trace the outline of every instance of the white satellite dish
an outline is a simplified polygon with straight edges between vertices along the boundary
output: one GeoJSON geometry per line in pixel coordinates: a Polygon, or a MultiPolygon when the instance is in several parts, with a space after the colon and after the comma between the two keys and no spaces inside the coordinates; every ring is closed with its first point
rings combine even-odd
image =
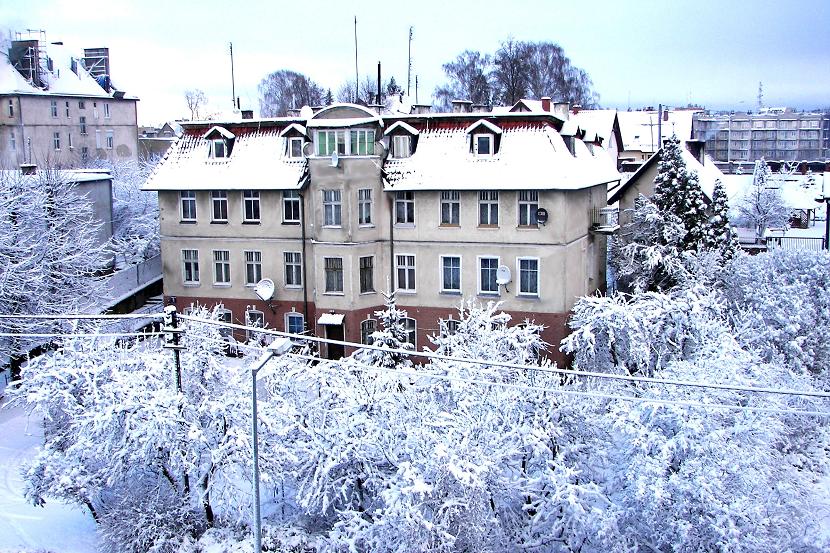
{"type": "Polygon", "coordinates": [[[331,164],[330,162],[331,167],[337,167],[339,163],[339,159],[338,155],[336,151],[333,151],[331,157],[331,164]]]}
{"type": "Polygon", "coordinates": [[[254,291],[258,298],[263,301],[267,302],[272,298],[275,291],[275,285],[274,281],[268,278],[266,278],[259,281],[255,286],[254,291]]]}
{"type": "Polygon", "coordinates": [[[310,106],[306,105],[305,105],[301,107],[300,112],[300,117],[307,120],[307,119],[311,119],[313,116],[313,110],[310,106]]]}
{"type": "Polygon", "coordinates": [[[505,285],[511,282],[511,272],[509,267],[505,265],[501,265],[497,268],[496,277],[496,283],[499,285],[505,285]]]}

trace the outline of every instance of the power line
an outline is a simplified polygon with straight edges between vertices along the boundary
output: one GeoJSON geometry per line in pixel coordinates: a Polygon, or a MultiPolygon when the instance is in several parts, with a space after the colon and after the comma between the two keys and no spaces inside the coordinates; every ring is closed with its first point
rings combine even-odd
{"type": "Polygon", "coordinates": [[[141,337],[160,336],[164,334],[160,332],[127,332],[123,333],[25,333],[21,334],[15,333],[0,333],[0,337],[33,338],[54,338],[58,337],[65,338],[89,338],[112,337],[141,337]]]}
{"type": "Polygon", "coordinates": [[[163,313],[138,314],[132,313],[130,314],[100,314],[96,315],[82,314],[56,314],[52,315],[44,314],[0,314],[0,319],[19,319],[50,320],[99,320],[114,319],[118,320],[123,319],[159,319],[163,318],[163,313]]]}
{"type": "Polygon", "coordinates": [[[474,359],[444,355],[426,351],[417,351],[383,347],[318,337],[294,334],[268,329],[247,326],[180,314],[180,318],[191,321],[211,324],[228,328],[250,331],[301,340],[341,345],[358,349],[365,349],[457,362],[492,366],[497,368],[527,370],[575,376],[634,382],[714,389],[731,391],[826,398],[830,398],[830,392],[761,387],[712,383],[674,379],[665,379],[567,369],[527,365],[490,360],[474,359]]]}

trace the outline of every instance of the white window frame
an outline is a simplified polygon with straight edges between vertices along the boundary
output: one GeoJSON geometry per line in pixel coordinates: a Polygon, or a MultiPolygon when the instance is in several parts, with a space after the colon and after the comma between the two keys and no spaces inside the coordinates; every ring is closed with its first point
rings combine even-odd
{"type": "Polygon", "coordinates": [[[80,116],[79,119],[80,134],[83,135],[87,135],[87,127],[86,116],[80,116]]]}
{"type": "Polygon", "coordinates": [[[412,138],[410,135],[402,134],[400,135],[392,135],[392,146],[393,158],[398,159],[410,158],[412,154],[411,143],[412,145],[412,138]]]}
{"type": "Polygon", "coordinates": [[[287,140],[287,157],[294,159],[304,158],[304,156],[302,151],[303,147],[303,137],[289,137],[287,140]],[[295,144],[298,144],[297,153],[294,148],[295,144]]]}
{"type": "Polygon", "coordinates": [[[330,157],[335,150],[339,156],[375,156],[375,130],[365,128],[345,129],[320,129],[315,132],[315,146],[314,150],[317,157],[330,157]],[[365,152],[360,152],[361,137],[363,137],[362,143],[365,144],[365,152]]]}
{"type": "Polygon", "coordinates": [[[70,105],[69,101],[65,101],[65,113],[67,118],[70,118],[70,105]]]}
{"type": "Polygon", "coordinates": [[[112,150],[114,147],[114,131],[112,130],[107,130],[106,133],[105,139],[106,149],[112,150]]]}
{"type": "Polygon", "coordinates": [[[301,199],[298,190],[283,190],[282,193],[283,219],[283,223],[296,224],[301,222],[301,199]],[[296,207],[296,218],[291,217],[289,212],[294,210],[296,207]]]}
{"type": "Polygon", "coordinates": [[[357,190],[358,198],[358,222],[360,227],[373,227],[374,225],[372,219],[372,207],[373,202],[372,195],[372,188],[362,188],[357,190]]]}
{"type": "Polygon", "coordinates": [[[537,190],[521,190],[517,192],[518,204],[518,226],[525,228],[538,228],[538,222],[536,214],[539,203],[537,190]],[[527,219],[523,223],[523,218],[526,214],[527,219]]]}
{"type": "Polygon", "coordinates": [[[245,259],[245,286],[255,286],[262,278],[262,252],[257,250],[245,250],[243,255],[245,259]]]}
{"type": "Polygon", "coordinates": [[[368,256],[360,256],[358,265],[359,269],[359,284],[360,294],[368,294],[376,292],[374,284],[374,255],[368,256]],[[363,260],[367,258],[371,260],[369,275],[370,284],[369,289],[364,290],[364,283],[363,272],[365,268],[363,265],[363,260]]]}
{"type": "Polygon", "coordinates": [[[227,287],[231,286],[231,273],[230,250],[212,250],[213,270],[213,282],[214,286],[223,287],[227,287]]]}
{"type": "Polygon", "coordinates": [[[371,156],[375,155],[375,131],[372,129],[350,129],[349,135],[349,142],[347,146],[347,155],[358,156],[371,156]],[[365,144],[365,152],[359,152],[361,144],[365,144]]]}
{"type": "Polygon", "coordinates": [[[516,285],[517,295],[523,297],[540,297],[540,286],[541,282],[540,275],[540,267],[541,263],[540,258],[531,256],[516,257],[516,269],[517,281],[516,285]],[[523,281],[522,276],[522,261],[536,261],[536,280],[535,285],[536,291],[532,292],[524,291],[522,288],[523,281]]]}
{"type": "MultiPolygon", "coordinates": [[[[233,324],[233,312],[229,309],[225,308],[223,304],[219,304],[215,310],[218,315],[218,320],[224,322],[233,324]]],[[[219,332],[223,337],[227,338],[231,337],[233,333],[233,329],[228,327],[220,326],[219,328],[219,332]]]]}
{"type": "Polygon", "coordinates": [[[483,190],[479,191],[478,212],[478,225],[481,227],[499,227],[499,190],[483,190]],[[482,213],[482,206],[487,206],[487,222],[483,222],[482,213]],[[493,222],[493,215],[495,212],[495,222],[493,222]]]}
{"type": "MultiPolygon", "coordinates": [[[[500,264],[500,257],[496,256],[489,256],[484,255],[480,256],[477,256],[477,291],[478,295],[491,296],[501,296],[501,286],[496,283],[496,291],[487,290],[483,290],[482,285],[483,282],[482,277],[482,261],[487,259],[496,261],[495,268],[496,272],[500,264]]],[[[493,279],[494,283],[496,279],[495,273],[493,279]]]]}
{"type": "Polygon", "coordinates": [[[181,249],[182,273],[182,281],[184,286],[196,286],[200,285],[199,249],[181,249]],[[196,276],[188,281],[188,272],[190,273],[191,277],[196,276]],[[190,271],[187,270],[190,265],[190,271]]]}
{"type": "Polygon", "coordinates": [[[403,318],[403,324],[405,329],[407,333],[407,342],[412,344],[413,350],[417,350],[417,320],[411,317],[403,318]],[[409,324],[411,320],[412,327],[410,331],[409,324]],[[410,342],[410,332],[412,340],[410,342]]]}
{"type": "Polygon", "coordinates": [[[293,319],[299,319],[300,332],[294,332],[294,334],[301,334],[305,332],[305,319],[303,314],[297,312],[292,311],[286,313],[284,318],[285,326],[285,331],[292,334],[290,320],[293,319]]]}
{"type": "Polygon", "coordinates": [[[104,102],[104,118],[107,119],[111,118],[110,104],[108,102],[104,102]]]}
{"type": "Polygon", "coordinates": [[[74,150],[74,147],[71,133],[68,133],[67,138],[68,138],[67,143],[69,150],[74,150]]]}
{"type": "Polygon", "coordinates": [[[228,223],[228,218],[229,207],[228,204],[228,193],[224,190],[213,190],[211,193],[211,221],[215,223],[228,223]],[[217,217],[217,207],[219,207],[220,215],[224,214],[224,218],[220,217],[217,217]],[[221,209],[223,205],[225,209],[221,209]]]}
{"type": "Polygon", "coordinates": [[[8,105],[7,112],[8,117],[13,118],[14,116],[14,104],[13,99],[10,98],[8,101],[8,105]]]}
{"type": "Polygon", "coordinates": [[[53,147],[55,151],[60,151],[61,147],[60,140],[60,133],[58,132],[53,132],[53,147]]]}
{"type": "Polygon", "coordinates": [[[337,295],[343,295],[345,287],[345,272],[344,268],[343,257],[331,256],[324,256],[323,259],[324,294],[337,295]],[[340,263],[340,267],[339,271],[340,275],[339,284],[339,290],[335,288],[329,289],[329,270],[327,266],[327,260],[338,260],[340,263]]]}
{"type": "Polygon", "coordinates": [[[180,221],[185,222],[197,222],[197,197],[195,191],[186,191],[184,190],[179,192],[180,216],[180,221]],[[185,208],[186,203],[192,205],[192,217],[189,217],[185,208]]]}
{"type": "Polygon", "coordinates": [[[446,332],[445,336],[450,336],[455,335],[458,331],[460,327],[460,321],[451,317],[446,319],[442,319],[447,332],[446,332]]]}
{"type": "MultiPolygon", "coordinates": [[[[264,312],[254,309],[247,309],[245,313],[245,326],[253,326],[257,328],[265,328],[265,316],[264,312]],[[254,324],[254,317],[260,320],[262,324],[258,325],[254,324]]],[[[246,339],[249,341],[256,335],[257,331],[246,330],[246,339]]]]}
{"type": "Polygon", "coordinates": [[[85,101],[83,100],[79,100],[78,103],[78,108],[81,109],[85,109],[85,101]]]}
{"type": "Polygon", "coordinates": [[[456,190],[440,191],[440,225],[445,226],[456,227],[460,226],[460,192],[456,190]],[[447,206],[447,213],[448,217],[445,221],[445,206],[447,206]],[[455,218],[457,222],[452,222],[453,218],[455,218]]]}
{"type": "Polygon", "coordinates": [[[57,118],[58,116],[57,100],[52,100],[50,101],[50,105],[51,117],[53,118],[57,118]]]}
{"type": "Polygon", "coordinates": [[[99,115],[97,107],[97,102],[93,102],[93,115],[95,119],[99,119],[99,115]]]}
{"type": "Polygon", "coordinates": [[[372,318],[368,318],[360,322],[360,336],[361,344],[368,345],[372,345],[370,340],[372,334],[377,331],[377,320],[372,318]],[[371,331],[370,333],[366,327],[366,323],[371,323],[371,331]]]}
{"type": "Polygon", "coordinates": [[[413,191],[395,191],[394,213],[395,226],[410,227],[415,225],[415,204],[413,191]],[[400,208],[404,209],[402,214],[400,208]],[[399,217],[403,214],[403,218],[399,217]]]}
{"type": "Polygon", "coordinates": [[[242,190],[242,209],[243,223],[261,223],[261,196],[259,190],[242,190]],[[248,218],[248,206],[251,205],[251,213],[252,217],[248,218]]]}
{"type": "Polygon", "coordinates": [[[474,133],[473,136],[473,151],[476,156],[483,157],[492,157],[495,153],[494,149],[495,143],[494,135],[489,133],[474,133]],[[481,138],[487,139],[490,151],[482,154],[479,150],[479,139],[483,139],[481,138]]]}
{"type": "Polygon", "coordinates": [[[226,159],[228,156],[228,146],[226,140],[223,138],[216,139],[211,139],[209,147],[209,157],[213,159],[226,159]]]}
{"type": "Polygon", "coordinates": [[[395,253],[395,268],[396,290],[405,293],[417,293],[417,266],[416,255],[413,253],[395,253]],[[402,270],[404,277],[405,283],[401,282],[402,270]],[[404,283],[406,287],[402,287],[404,283]]]}
{"type": "Polygon", "coordinates": [[[95,130],[96,144],[96,149],[100,150],[101,148],[102,150],[101,132],[99,128],[95,130]]]}
{"type": "Polygon", "coordinates": [[[441,255],[439,259],[439,281],[441,284],[441,292],[449,294],[462,294],[463,278],[463,258],[459,255],[441,255]],[[447,259],[458,259],[458,289],[447,288],[446,283],[444,269],[445,271],[444,260],[447,259]]]}
{"type": "Polygon", "coordinates": [[[323,227],[338,228],[342,227],[342,191],[338,189],[321,190],[323,201],[323,227]]]}
{"type": "Polygon", "coordinates": [[[303,284],[302,263],[302,253],[297,251],[283,251],[284,273],[285,287],[294,289],[298,288],[302,288],[303,284]]]}

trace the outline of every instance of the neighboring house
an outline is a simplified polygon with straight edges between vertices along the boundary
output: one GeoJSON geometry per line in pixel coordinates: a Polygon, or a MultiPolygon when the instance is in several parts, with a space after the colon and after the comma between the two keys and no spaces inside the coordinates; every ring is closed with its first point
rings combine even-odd
{"type": "Polygon", "coordinates": [[[661,111],[650,109],[635,111],[618,111],[618,117],[621,133],[622,145],[618,158],[622,167],[622,172],[634,171],[660,149],[662,142],[675,135],[683,142],[693,139],[692,130],[693,116],[699,109],[679,109],[665,108],[661,111]]]}
{"type": "MultiPolygon", "coordinates": [[[[377,326],[375,311],[383,309],[383,291],[395,288],[398,305],[409,312],[410,340],[418,350],[431,345],[428,336],[439,331],[439,319],[456,319],[458,302],[470,296],[482,301],[501,301],[516,325],[528,318],[546,326],[541,337],[551,344],[551,356],[562,360],[557,344],[567,334],[566,321],[577,298],[604,288],[606,237],[593,229],[592,214],[605,205],[607,186],[620,180],[612,162],[598,145],[584,143],[579,132],[563,135],[567,121],[550,113],[489,113],[471,112],[382,116],[363,106],[338,104],[298,117],[225,123],[184,123],[184,136],[175,143],[144,188],[159,193],[165,297],[183,310],[196,303],[221,306],[226,320],[263,324],[278,329],[364,343],[377,326]],[[277,291],[269,304],[258,300],[252,288],[263,277],[273,279],[277,291]],[[498,283],[506,268],[511,273],[509,283],[498,283]],[[547,220],[539,220],[540,207],[546,210],[547,220]]],[[[344,348],[331,345],[323,352],[331,358],[344,354],[344,348]]]]}
{"type": "Polygon", "coordinates": [[[764,158],[768,161],[830,161],[830,111],[818,112],[797,112],[787,108],[767,108],[758,113],[696,113],[694,119],[694,137],[706,141],[707,150],[725,171],[730,167],[730,162],[748,167],[750,171],[754,161],[764,158]]]}
{"type": "Polygon", "coordinates": [[[136,99],[113,87],[109,74],[109,58],[107,49],[87,49],[84,56],[73,57],[61,44],[47,43],[42,32],[32,38],[12,41],[8,54],[0,56],[0,167],[11,169],[27,163],[60,168],[82,167],[94,160],[137,160],[138,151],[136,99]]]}
{"type": "Polygon", "coordinates": [[[164,155],[176,139],[182,135],[182,130],[181,125],[177,122],[166,122],[161,128],[151,127],[141,127],[139,138],[139,157],[144,160],[151,162],[164,156],[164,155]]]}
{"type": "Polygon", "coordinates": [[[580,127],[596,133],[601,140],[604,149],[608,152],[612,159],[617,160],[618,165],[623,142],[618,113],[616,109],[598,109],[584,110],[574,106],[571,110],[570,120],[575,121],[580,127]]]}
{"type": "MultiPolygon", "coordinates": [[[[608,200],[609,205],[618,204],[620,225],[625,225],[631,222],[632,212],[634,202],[641,194],[646,197],[651,197],[654,193],[654,181],[657,175],[658,167],[662,152],[662,148],[654,154],[625,182],[613,191],[608,200]]],[[[707,201],[711,201],[716,180],[723,180],[724,175],[717,167],[711,158],[705,154],[704,144],[699,141],[687,140],[681,150],[681,154],[687,170],[697,174],[699,183],[707,201]]]]}

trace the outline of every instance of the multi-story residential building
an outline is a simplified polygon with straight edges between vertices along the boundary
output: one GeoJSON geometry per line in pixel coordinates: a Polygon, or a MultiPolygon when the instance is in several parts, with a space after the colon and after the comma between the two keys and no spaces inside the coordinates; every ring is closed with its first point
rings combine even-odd
{"type": "Polygon", "coordinates": [[[13,168],[25,164],[68,168],[85,166],[94,160],[137,160],[138,150],[136,99],[114,88],[109,75],[109,58],[107,49],[86,49],[84,57],[72,57],[60,43],[47,44],[41,33],[30,40],[13,40],[7,56],[0,56],[0,167],[13,168]]]}
{"type": "Polygon", "coordinates": [[[769,108],[757,113],[699,113],[695,115],[694,132],[697,139],[706,141],[706,148],[716,161],[726,166],[728,162],[747,163],[763,158],[769,161],[823,161],[830,158],[830,112],[795,112],[788,108],[769,108]]]}
{"type": "Polygon", "coordinates": [[[696,112],[701,111],[697,108],[664,108],[657,110],[650,108],[634,111],[618,111],[618,119],[621,132],[622,144],[619,154],[619,160],[623,172],[633,172],[660,149],[664,141],[674,135],[684,142],[692,139],[693,117],[696,112]]]}
{"type": "MultiPolygon", "coordinates": [[[[542,337],[551,344],[551,355],[558,358],[558,342],[566,335],[566,320],[577,298],[605,287],[605,235],[596,231],[592,217],[606,202],[608,184],[620,180],[613,161],[599,145],[584,142],[580,128],[565,130],[565,120],[551,113],[475,113],[382,115],[358,105],[338,104],[298,117],[228,123],[184,123],[184,137],[173,146],[144,188],[159,193],[165,297],[183,310],[196,303],[221,306],[227,320],[265,324],[273,328],[363,343],[376,327],[375,312],[383,308],[383,292],[395,288],[397,304],[409,312],[410,341],[419,349],[430,345],[428,337],[439,330],[439,319],[457,319],[459,301],[470,296],[482,301],[499,301],[517,324],[528,318],[546,326],[542,337]],[[253,288],[263,277],[274,280],[276,293],[270,302],[258,301],[253,288]]],[[[332,344],[324,353],[333,358],[345,352],[332,344]]]]}

